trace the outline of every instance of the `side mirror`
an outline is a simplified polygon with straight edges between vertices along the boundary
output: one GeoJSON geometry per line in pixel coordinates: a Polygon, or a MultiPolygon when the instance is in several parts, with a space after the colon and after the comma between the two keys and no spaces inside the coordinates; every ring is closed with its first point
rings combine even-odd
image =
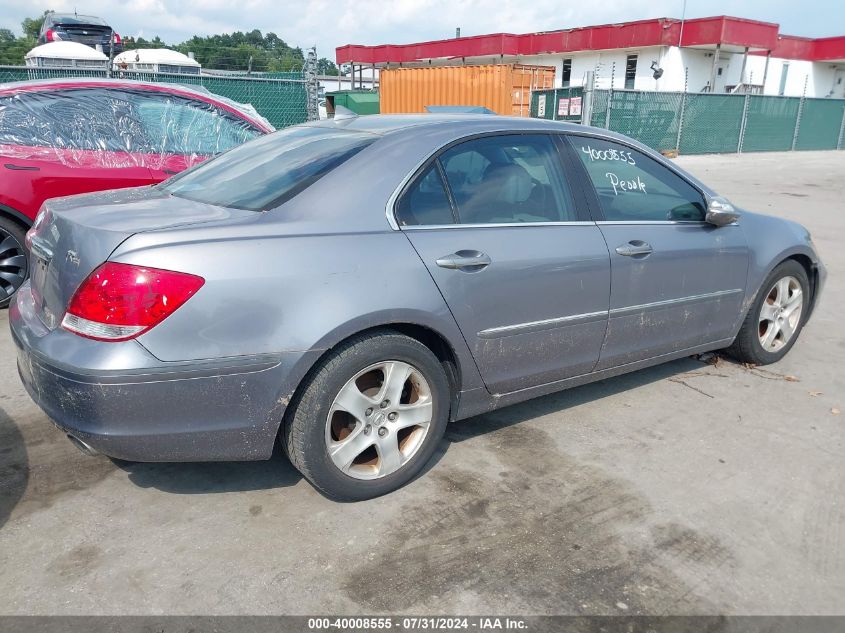
{"type": "Polygon", "coordinates": [[[724,198],[716,197],[708,199],[708,206],[705,218],[706,222],[718,227],[725,226],[735,222],[740,217],[740,213],[735,209],[733,205],[724,198]]]}

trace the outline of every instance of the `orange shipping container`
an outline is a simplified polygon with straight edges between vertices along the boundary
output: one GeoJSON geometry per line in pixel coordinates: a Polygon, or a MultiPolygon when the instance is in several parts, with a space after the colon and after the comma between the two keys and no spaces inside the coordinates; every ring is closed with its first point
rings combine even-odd
{"type": "Polygon", "coordinates": [[[441,66],[383,69],[379,72],[380,111],[384,114],[425,112],[425,107],[430,105],[451,106],[484,106],[500,115],[529,116],[531,91],[554,87],[555,67],[509,64],[495,65],[441,66]]]}

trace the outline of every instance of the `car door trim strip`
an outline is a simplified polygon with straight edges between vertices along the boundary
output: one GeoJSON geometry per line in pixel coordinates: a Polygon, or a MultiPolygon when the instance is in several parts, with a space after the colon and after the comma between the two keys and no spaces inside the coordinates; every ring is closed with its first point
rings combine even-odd
{"type": "Polygon", "coordinates": [[[600,320],[609,316],[614,317],[624,316],[641,312],[655,310],[675,305],[687,303],[694,303],[745,292],[742,289],[732,289],[659,301],[612,309],[608,311],[599,311],[554,318],[486,329],[478,332],[477,336],[482,339],[492,339],[539,331],[600,320]]]}
{"type": "Polygon", "coordinates": [[[655,310],[680,304],[700,302],[744,292],[744,289],[732,289],[725,290],[659,301],[611,309],[610,312],[610,317],[614,317],[625,316],[642,312],[655,310]]]}
{"type": "Polygon", "coordinates": [[[566,326],[579,324],[602,320],[608,317],[608,311],[601,311],[572,315],[548,319],[486,329],[478,332],[478,337],[484,339],[500,338],[510,336],[526,333],[534,332],[566,326]]]}

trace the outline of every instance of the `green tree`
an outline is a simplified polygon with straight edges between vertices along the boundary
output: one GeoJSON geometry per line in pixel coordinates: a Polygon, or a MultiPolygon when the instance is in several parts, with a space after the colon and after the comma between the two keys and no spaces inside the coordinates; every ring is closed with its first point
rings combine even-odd
{"type": "Polygon", "coordinates": [[[318,75],[337,76],[339,73],[338,69],[334,62],[326,58],[320,58],[317,63],[318,75]]]}
{"type": "Polygon", "coordinates": [[[25,38],[28,37],[33,39],[37,39],[46,16],[51,11],[45,10],[42,15],[34,18],[25,18],[22,23],[22,28],[25,38]]]}
{"type": "MultiPolygon", "coordinates": [[[[302,48],[290,46],[275,33],[263,34],[258,28],[245,33],[240,31],[206,36],[195,36],[171,47],[186,54],[193,51],[198,62],[207,68],[238,71],[271,72],[300,71],[305,63],[302,48]]],[[[0,29],[0,65],[23,65],[25,54],[36,45],[36,40],[48,10],[40,16],[25,19],[21,25],[24,36],[18,37],[8,29],[0,29]]],[[[124,48],[128,50],[136,48],[163,48],[168,46],[158,35],[150,39],[127,36],[124,40],[124,48]]],[[[334,63],[324,57],[318,61],[319,74],[336,75],[338,71],[334,63]]]]}
{"type": "Polygon", "coordinates": [[[26,53],[37,45],[36,39],[39,32],[45,16],[47,12],[45,11],[43,16],[32,18],[26,18],[21,24],[24,35],[21,37],[16,36],[10,29],[0,29],[0,65],[23,65],[26,53]]]}

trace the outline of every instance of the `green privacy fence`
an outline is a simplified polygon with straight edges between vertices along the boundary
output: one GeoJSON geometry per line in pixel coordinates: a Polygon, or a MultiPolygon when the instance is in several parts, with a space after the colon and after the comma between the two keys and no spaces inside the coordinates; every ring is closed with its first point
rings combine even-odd
{"type": "MultiPolygon", "coordinates": [[[[112,74],[116,77],[151,82],[173,83],[205,88],[212,93],[243,103],[249,103],[277,129],[307,121],[307,91],[303,73],[296,72],[284,73],[274,73],[272,78],[239,76],[196,75],[122,71],[112,74]]],[[[10,67],[0,66],[0,83],[37,79],[74,78],[106,78],[106,71],[101,69],[73,69],[10,67]]]]}
{"type": "Polygon", "coordinates": [[[584,90],[580,86],[554,89],[532,91],[530,116],[543,119],[581,122],[584,90]]]}
{"type": "MultiPolygon", "coordinates": [[[[748,151],[775,151],[845,149],[845,100],[736,94],[592,90],[584,96],[583,123],[622,133],[660,151],[677,151],[682,154],[724,153],[748,151]]],[[[536,115],[532,99],[532,117],[536,115]]]]}

